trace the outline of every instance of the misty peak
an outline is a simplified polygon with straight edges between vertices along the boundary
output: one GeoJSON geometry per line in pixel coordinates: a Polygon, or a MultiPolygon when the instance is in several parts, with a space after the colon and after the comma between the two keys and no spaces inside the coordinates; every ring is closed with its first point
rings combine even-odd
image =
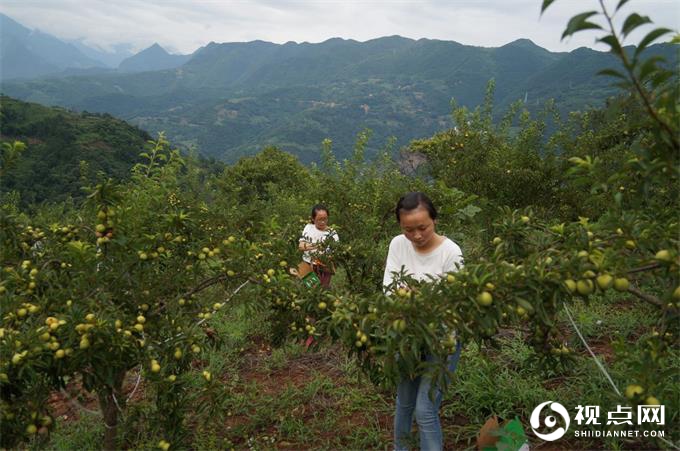
{"type": "Polygon", "coordinates": [[[169,54],[164,48],[157,43],[154,43],[154,44],[138,53],[142,53],[165,54],[165,55],[169,54]]]}
{"type": "Polygon", "coordinates": [[[0,34],[3,38],[7,38],[11,36],[15,36],[25,37],[30,35],[32,31],[28,28],[17,22],[8,16],[4,14],[0,13],[0,34]]]}
{"type": "Polygon", "coordinates": [[[156,42],[153,45],[122,61],[119,65],[118,69],[122,72],[141,72],[157,70],[171,69],[180,66],[190,59],[191,55],[173,55],[168,52],[156,42]]]}
{"type": "Polygon", "coordinates": [[[529,39],[524,38],[520,38],[520,39],[515,40],[501,47],[517,47],[529,49],[530,48],[534,49],[537,48],[541,48],[532,41],[529,39]]]}

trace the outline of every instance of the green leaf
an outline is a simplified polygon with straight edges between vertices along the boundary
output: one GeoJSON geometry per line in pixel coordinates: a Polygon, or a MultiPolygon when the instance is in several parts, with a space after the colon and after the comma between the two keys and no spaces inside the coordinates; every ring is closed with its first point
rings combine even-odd
{"type": "Polygon", "coordinates": [[[606,44],[610,46],[610,51],[617,54],[618,55],[622,55],[622,49],[620,44],[618,40],[615,36],[611,35],[609,35],[602,38],[598,39],[598,42],[601,42],[606,44]]]}
{"type": "Polygon", "coordinates": [[[635,51],[634,55],[634,59],[637,59],[637,56],[650,44],[661,36],[668,33],[673,31],[667,28],[658,28],[649,32],[639,43],[635,51]]]}
{"type": "Polygon", "coordinates": [[[645,81],[652,73],[659,70],[659,67],[657,66],[657,62],[664,61],[664,58],[660,56],[654,56],[644,61],[644,62],[640,67],[639,73],[638,77],[639,77],[641,81],[645,81]]]}
{"type": "Polygon", "coordinates": [[[543,12],[556,0],[543,0],[541,8],[541,14],[543,14],[543,12]]]}
{"type": "Polygon", "coordinates": [[[575,33],[582,30],[591,29],[602,29],[600,26],[592,22],[589,22],[587,19],[593,16],[599,14],[595,11],[588,12],[582,13],[571,18],[561,38],[562,39],[575,33]]]}
{"type": "Polygon", "coordinates": [[[620,0],[615,10],[615,12],[617,11],[626,4],[629,0],[620,0]]]}
{"type": "Polygon", "coordinates": [[[620,207],[622,202],[623,196],[621,192],[616,192],[614,195],[614,200],[617,206],[620,207]]]}
{"type": "Polygon", "coordinates": [[[653,22],[646,16],[641,16],[634,12],[629,15],[624,22],[622,29],[622,33],[624,37],[626,36],[636,28],[642,25],[653,22]]]}
{"type": "Polygon", "coordinates": [[[625,80],[627,80],[626,76],[619,72],[615,70],[611,69],[603,69],[596,74],[598,75],[602,75],[614,77],[619,78],[625,80]]]}
{"type": "Polygon", "coordinates": [[[534,311],[534,306],[528,301],[519,297],[515,299],[518,305],[525,309],[526,311],[530,313],[534,311]]]}
{"type": "Polygon", "coordinates": [[[482,209],[474,205],[470,204],[461,209],[456,213],[456,217],[465,220],[465,219],[469,219],[473,217],[482,210],[482,209]]]}
{"type": "Polygon", "coordinates": [[[652,85],[655,87],[659,86],[666,82],[667,80],[673,76],[673,74],[671,71],[663,70],[664,71],[660,71],[655,75],[653,76],[652,81],[652,85]]]}

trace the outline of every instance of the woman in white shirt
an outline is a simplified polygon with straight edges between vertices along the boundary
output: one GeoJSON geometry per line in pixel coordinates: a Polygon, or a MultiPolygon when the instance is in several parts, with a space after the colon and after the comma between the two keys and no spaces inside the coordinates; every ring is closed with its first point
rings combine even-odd
{"type": "MultiPolygon", "coordinates": [[[[386,288],[391,285],[396,275],[403,271],[417,280],[426,281],[433,277],[440,277],[451,271],[457,271],[463,264],[462,253],[459,246],[447,237],[436,233],[437,211],[429,198],[423,193],[413,192],[400,197],[395,210],[397,220],[403,233],[393,238],[390,244],[384,276],[383,284],[386,288]]],[[[433,400],[429,395],[431,381],[429,377],[421,376],[414,379],[404,378],[400,380],[397,390],[396,407],[394,423],[394,438],[396,451],[408,449],[404,443],[404,439],[410,436],[414,415],[418,426],[421,450],[442,450],[443,443],[439,412],[444,388],[438,387],[433,400]]],[[[448,357],[448,369],[454,372],[462,349],[459,342],[456,352],[448,357]]],[[[430,361],[433,356],[423,356],[430,361]]]]}
{"type": "Polygon", "coordinates": [[[304,227],[299,243],[299,250],[303,252],[303,261],[310,265],[319,278],[322,286],[328,288],[333,274],[332,269],[320,262],[320,261],[315,257],[326,252],[326,247],[322,244],[329,239],[339,240],[338,234],[328,226],[329,216],[328,208],[321,204],[317,204],[312,208],[311,215],[311,222],[304,227]]]}

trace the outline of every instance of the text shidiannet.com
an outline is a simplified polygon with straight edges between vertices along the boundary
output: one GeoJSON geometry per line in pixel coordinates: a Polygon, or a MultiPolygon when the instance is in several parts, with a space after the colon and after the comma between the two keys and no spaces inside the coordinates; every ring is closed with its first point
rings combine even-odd
{"type": "Polygon", "coordinates": [[[665,431],[661,430],[662,431],[650,430],[652,431],[644,430],[643,431],[637,430],[607,431],[593,430],[595,431],[582,431],[576,430],[574,433],[574,437],[579,438],[632,438],[645,437],[656,438],[665,436],[665,431]]]}
{"type": "MultiPolygon", "coordinates": [[[[665,406],[659,405],[639,405],[637,410],[636,421],[633,421],[633,411],[632,407],[617,405],[615,411],[607,412],[607,419],[605,424],[614,426],[631,427],[635,424],[639,426],[645,423],[651,425],[660,426],[665,425],[665,406]]],[[[574,436],[584,438],[636,438],[640,437],[661,438],[665,436],[665,430],[629,429],[624,430],[574,430],[574,436]]],[[[599,406],[579,406],[575,409],[577,413],[575,417],[575,421],[577,425],[594,425],[601,426],[604,419],[600,422],[600,411],[599,406]]]]}

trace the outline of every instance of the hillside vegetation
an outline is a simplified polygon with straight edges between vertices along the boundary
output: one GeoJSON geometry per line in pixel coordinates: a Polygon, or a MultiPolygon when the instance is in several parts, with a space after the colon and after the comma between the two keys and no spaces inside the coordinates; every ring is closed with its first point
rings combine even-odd
{"type": "MultiPolygon", "coordinates": [[[[610,79],[594,76],[599,70],[619,64],[611,54],[582,48],[569,53],[552,53],[526,40],[519,40],[498,48],[472,47],[453,42],[423,39],[415,40],[394,36],[362,42],[334,38],[319,44],[295,43],[277,44],[262,42],[211,44],[196,51],[188,62],[176,69],[129,74],[110,74],[25,81],[7,81],[1,87],[5,94],[28,101],[114,115],[153,133],[165,131],[171,140],[181,146],[193,146],[204,155],[231,162],[242,156],[254,154],[268,145],[275,145],[297,156],[304,162],[320,162],[319,145],[324,138],[333,139],[339,158],[349,157],[355,136],[368,127],[375,136],[366,149],[369,154],[374,155],[388,143],[390,137],[396,137],[396,148],[451,127],[451,101],[472,109],[483,102],[487,83],[494,79],[496,103],[500,112],[516,101],[525,101],[530,111],[537,111],[550,99],[555,99],[556,110],[565,118],[569,112],[599,106],[616,91],[610,79]]],[[[646,52],[666,57],[670,66],[677,62],[677,54],[669,44],[651,46],[646,52]]]]}
{"type": "MultiPolygon", "coordinates": [[[[632,30],[650,25],[651,19],[627,12],[622,29],[612,27],[612,12],[602,2],[599,10],[574,16],[563,36],[594,29],[621,65],[606,72],[620,83],[617,98],[557,122],[550,103],[535,115],[521,102],[495,113],[493,83],[489,83],[481,106],[453,108],[454,127],[410,143],[396,162],[388,150],[369,159],[370,132],[359,133],[347,158],[340,157],[332,139],[322,141],[320,164],[305,166],[294,155],[272,146],[227,166],[208,165],[175,149],[162,134],[148,142],[125,179],[104,176],[83,180],[84,199],[24,206],[15,191],[0,190],[0,416],[0,448],[59,449],[391,449],[395,385],[402,378],[428,377],[447,389],[441,414],[446,449],[472,449],[479,427],[492,416],[515,422],[498,430],[494,450],[518,449],[527,442],[532,449],[675,449],[680,438],[680,336],[680,225],[677,212],[680,189],[680,91],[677,74],[643,51],[655,40],[670,34],[670,30],[650,28],[632,53],[621,45],[632,30]],[[466,264],[426,283],[398,273],[386,293],[381,283],[390,239],[402,231],[393,214],[396,200],[409,190],[427,192],[439,210],[435,230],[461,245],[466,264]],[[336,270],[330,289],[303,283],[293,272],[301,258],[298,239],[314,204],[324,202],[339,238],[314,256],[336,270]],[[460,344],[463,358],[453,375],[446,368],[446,359],[460,344]],[[597,407],[597,424],[586,423],[583,406],[597,407]],[[607,421],[624,412],[630,421],[607,421]],[[599,436],[584,437],[577,432],[600,432],[599,436]]],[[[32,144],[12,139],[2,143],[1,175],[15,177],[32,144]]],[[[16,111],[32,111],[20,124],[64,113],[16,103],[16,111]]],[[[88,114],[63,116],[62,121],[110,124],[88,114]]],[[[555,0],[543,0],[544,11],[555,0]]]]}
{"type": "Polygon", "coordinates": [[[22,204],[62,201],[69,198],[81,199],[85,196],[81,186],[95,179],[98,173],[120,180],[128,178],[130,170],[134,164],[140,161],[139,154],[150,138],[147,133],[107,114],[75,113],[59,108],[50,108],[13,99],[3,95],[0,99],[0,142],[23,141],[27,146],[25,153],[18,160],[15,168],[0,179],[0,188],[4,191],[16,191],[20,193],[22,204]]]}

